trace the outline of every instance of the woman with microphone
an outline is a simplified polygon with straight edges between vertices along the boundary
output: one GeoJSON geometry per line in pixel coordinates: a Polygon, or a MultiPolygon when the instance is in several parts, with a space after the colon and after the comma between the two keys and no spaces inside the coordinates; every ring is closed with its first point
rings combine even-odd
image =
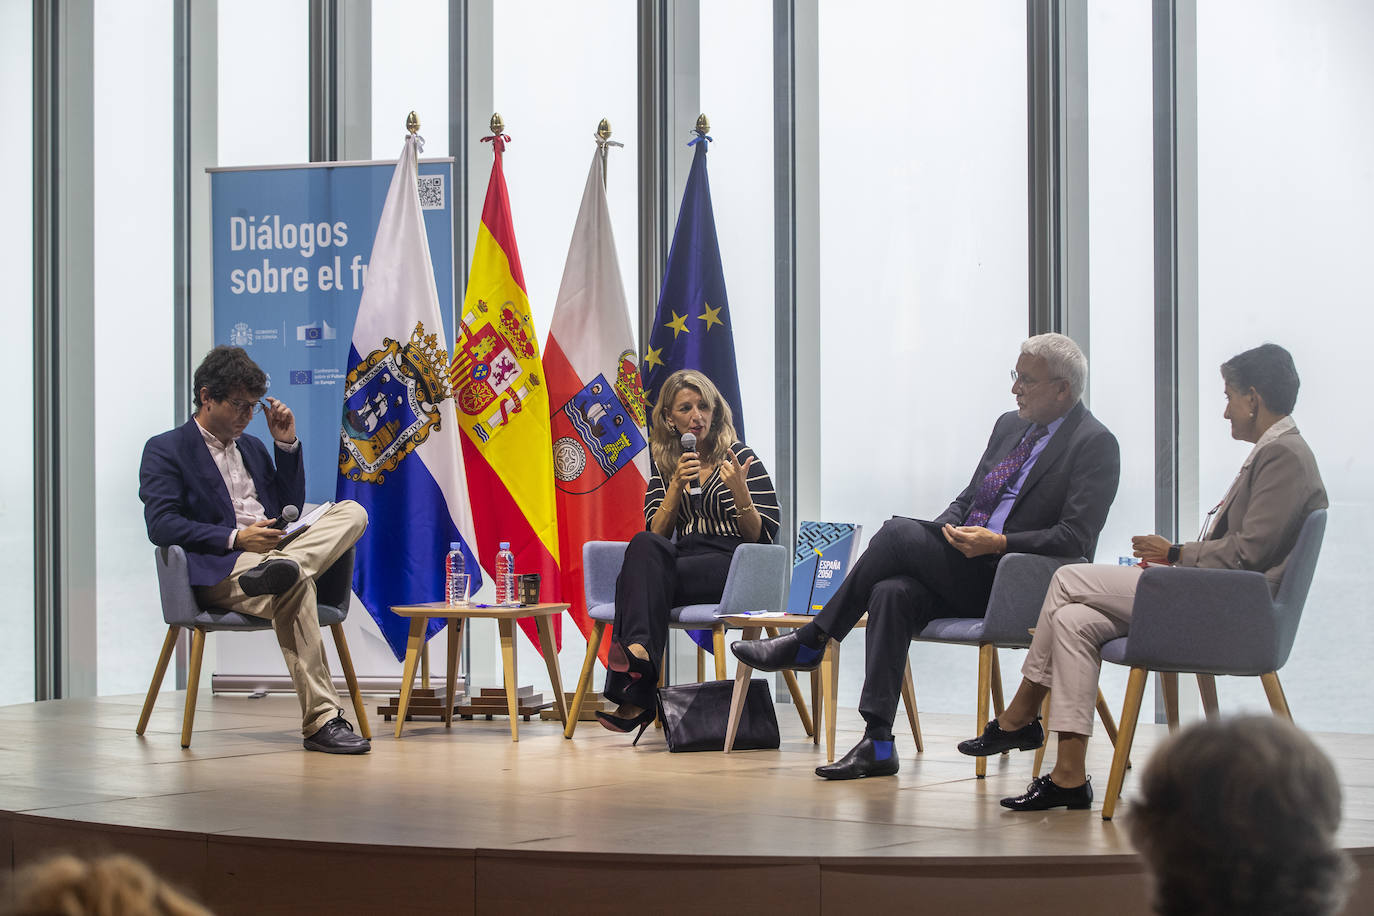
{"type": "Polygon", "coordinates": [[[780,516],[775,489],[762,463],[749,447],[737,439],[730,408],[708,377],[692,370],[679,370],[664,382],[650,420],[650,446],[654,471],[645,491],[644,510],[647,530],[635,536],[628,545],[616,589],[615,614],[604,695],[619,705],[613,714],[597,712],[597,719],[610,731],[627,732],[638,727],[635,743],[655,717],[658,674],[667,642],[670,609],[676,606],[719,602],[734,552],[743,543],[771,543],[778,533],[780,516]]]}

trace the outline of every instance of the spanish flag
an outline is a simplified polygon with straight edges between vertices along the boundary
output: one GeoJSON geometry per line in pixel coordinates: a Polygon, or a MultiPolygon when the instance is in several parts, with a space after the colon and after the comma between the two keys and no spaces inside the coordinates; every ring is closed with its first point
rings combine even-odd
{"type": "MultiPolygon", "coordinates": [[[[540,573],[542,601],[559,600],[559,548],[550,429],[549,397],[514,234],[510,203],[501,160],[508,137],[499,134],[483,140],[493,142],[494,160],[475,246],[465,301],[455,334],[458,340],[449,376],[463,431],[462,447],[480,562],[490,573],[501,541],[510,541],[517,574],[540,573]]],[[[528,637],[538,646],[533,621],[522,621],[528,637]]],[[[555,643],[561,647],[561,626],[555,617],[555,643]]]]}

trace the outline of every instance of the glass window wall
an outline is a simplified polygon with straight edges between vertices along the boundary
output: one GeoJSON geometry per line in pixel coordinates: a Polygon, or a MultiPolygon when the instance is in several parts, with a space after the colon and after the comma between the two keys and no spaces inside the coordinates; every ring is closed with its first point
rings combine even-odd
{"type": "MultiPolygon", "coordinates": [[[[1298,6],[1272,0],[1257,3],[1221,0],[1198,5],[1198,80],[1200,505],[1183,510],[1187,537],[1205,512],[1224,493],[1251,446],[1230,440],[1224,410],[1219,364],[1238,352],[1270,340],[1291,350],[1303,382],[1294,416],[1317,457],[1331,504],[1322,554],[1291,658],[1280,675],[1294,716],[1305,728],[1346,732],[1374,730],[1374,712],[1361,704],[1333,704],[1374,649],[1369,591],[1363,561],[1374,492],[1368,469],[1374,433],[1356,406],[1369,363],[1367,341],[1374,337],[1374,282],[1366,266],[1374,241],[1374,170],[1374,121],[1368,115],[1368,87],[1374,83],[1374,9],[1364,3],[1323,0],[1298,6]]],[[[1257,679],[1220,678],[1218,684],[1222,712],[1268,708],[1257,679]]]]}
{"type": "MultiPolygon", "coordinates": [[[[7,295],[0,298],[0,318],[8,332],[8,376],[17,389],[10,400],[19,409],[8,425],[17,430],[32,429],[33,325],[32,215],[33,211],[32,4],[21,0],[0,1],[0,124],[7,125],[0,142],[0,174],[7,176],[0,184],[0,211],[8,215],[0,224],[0,270],[6,278],[7,295]]],[[[20,449],[0,480],[0,573],[7,585],[7,597],[0,618],[6,636],[0,649],[0,706],[34,700],[34,638],[33,459],[27,451],[20,449]]]]}
{"type": "MultiPolygon", "coordinates": [[[[1000,3],[868,2],[820,7],[821,345],[822,513],[827,520],[860,522],[866,540],[893,514],[926,517],[939,513],[968,482],[997,416],[1014,407],[1008,376],[1028,327],[1026,18],[1024,8],[1000,3]]],[[[911,659],[922,711],[972,712],[978,654],[967,648],[916,644],[911,659]]],[[[864,653],[859,630],[846,641],[839,689],[841,708],[854,709],[863,679],[864,653]]]]}
{"type": "Polygon", "coordinates": [[[142,0],[136,3],[101,3],[94,6],[94,201],[95,441],[100,444],[96,470],[96,508],[98,657],[97,688],[102,695],[142,692],[145,688],[165,635],[152,556],[138,496],[138,471],[143,442],[173,425],[173,149],[169,139],[168,112],[172,110],[172,4],[167,0],[142,0]]]}
{"type": "MultiPolygon", "coordinates": [[[[1151,3],[1147,0],[1088,5],[1089,172],[1090,406],[1096,416],[1116,435],[1121,451],[1120,487],[1098,545],[1096,562],[1115,563],[1120,556],[1131,556],[1131,536],[1154,532],[1154,476],[1153,243],[1151,3]]],[[[1119,711],[1128,671],[1120,666],[1103,665],[1101,685],[1111,707],[1119,711]]],[[[1004,669],[1009,687],[1017,671],[1004,669]]]]}

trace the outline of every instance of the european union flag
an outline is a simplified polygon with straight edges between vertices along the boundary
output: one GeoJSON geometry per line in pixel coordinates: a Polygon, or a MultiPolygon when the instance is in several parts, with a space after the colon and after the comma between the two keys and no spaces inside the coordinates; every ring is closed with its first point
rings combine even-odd
{"type": "MultiPolygon", "coordinates": [[[[656,404],[661,386],[674,371],[693,368],[710,378],[732,410],[734,425],[740,440],[747,443],[732,329],[707,174],[706,157],[709,138],[702,133],[691,142],[696,147],[669,254],[648,347],[641,364],[643,386],[650,406],[656,404]]],[[[714,650],[710,630],[689,631],[690,638],[708,651],[714,650]]]]}
{"type": "Polygon", "coordinates": [[[735,428],[741,440],[747,442],[729,309],[710,194],[706,163],[708,137],[700,136],[692,142],[696,147],[667,263],[649,343],[641,365],[645,393],[651,406],[656,403],[661,384],[674,372],[681,369],[699,370],[713,381],[732,410],[735,428]]]}

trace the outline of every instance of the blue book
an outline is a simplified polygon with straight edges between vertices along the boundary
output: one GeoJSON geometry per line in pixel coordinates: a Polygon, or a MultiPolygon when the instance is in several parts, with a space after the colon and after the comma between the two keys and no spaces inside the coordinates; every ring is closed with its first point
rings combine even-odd
{"type": "Polygon", "coordinates": [[[799,526],[788,603],[788,613],[812,615],[820,612],[839,586],[858,555],[861,531],[861,526],[850,523],[802,521],[799,526]]]}

